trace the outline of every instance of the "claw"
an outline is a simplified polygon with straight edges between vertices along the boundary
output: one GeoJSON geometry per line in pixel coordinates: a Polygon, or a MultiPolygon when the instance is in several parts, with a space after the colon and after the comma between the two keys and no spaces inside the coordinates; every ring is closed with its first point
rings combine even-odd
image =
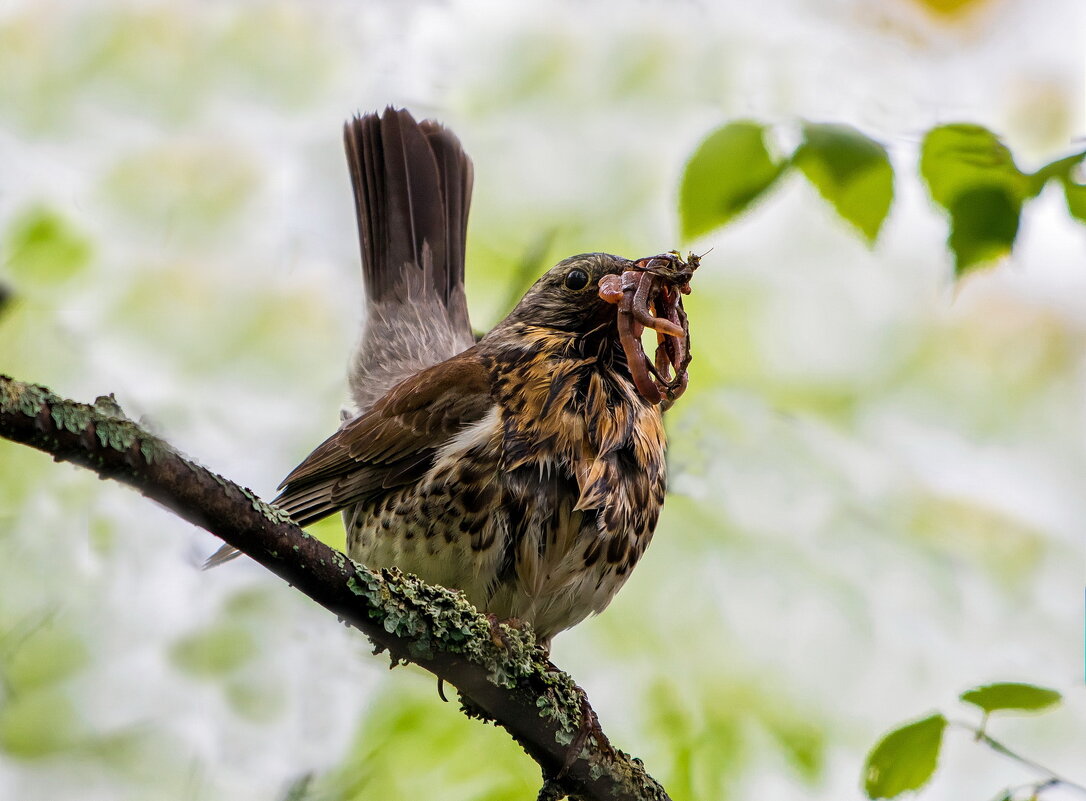
{"type": "Polygon", "coordinates": [[[615,751],[609,740],[603,732],[596,714],[590,705],[586,694],[580,686],[575,685],[575,689],[580,698],[581,708],[581,724],[568,749],[564,763],[555,778],[559,780],[565,776],[579,757],[590,735],[595,738],[597,751],[613,759],[615,755],[615,751]]]}

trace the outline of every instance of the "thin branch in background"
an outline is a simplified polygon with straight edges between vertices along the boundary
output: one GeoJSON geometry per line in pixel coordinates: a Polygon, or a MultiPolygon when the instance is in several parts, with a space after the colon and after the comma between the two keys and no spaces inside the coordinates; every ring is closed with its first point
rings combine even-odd
{"type": "Polygon", "coordinates": [[[1034,796],[1047,789],[1058,786],[1064,787],[1077,791],[1086,797],[1086,786],[1066,778],[1060,775],[1051,769],[1035,761],[1016,752],[1001,742],[994,739],[984,730],[989,716],[985,715],[980,726],[976,726],[968,722],[956,720],[949,721],[949,725],[970,732],[976,742],[983,743],[997,753],[1012,760],[1044,777],[1039,782],[1022,786],[1034,788],[1034,796]]]}

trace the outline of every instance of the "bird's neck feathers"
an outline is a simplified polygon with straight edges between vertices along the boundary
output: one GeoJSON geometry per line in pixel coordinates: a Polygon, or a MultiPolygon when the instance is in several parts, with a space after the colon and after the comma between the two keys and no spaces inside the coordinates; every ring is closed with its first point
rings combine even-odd
{"type": "Polygon", "coordinates": [[[503,416],[505,468],[510,470],[552,458],[574,465],[582,491],[581,508],[590,508],[603,500],[594,497],[593,484],[602,489],[595,474],[622,452],[631,464],[646,464],[654,448],[662,452],[664,437],[660,408],[645,401],[633,385],[617,337],[570,332],[543,327],[522,326],[510,336],[484,340],[479,348],[492,377],[493,394],[503,416]]]}

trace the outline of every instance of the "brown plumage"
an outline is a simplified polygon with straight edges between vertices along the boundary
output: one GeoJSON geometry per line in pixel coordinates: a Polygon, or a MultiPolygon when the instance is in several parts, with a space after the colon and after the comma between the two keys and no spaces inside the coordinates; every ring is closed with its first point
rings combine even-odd
{"type": "MultiPolygon", "coordinates": [[[[430,120],[417,124],[406,111],[388,110],[347,123],[346,146],[358,214],[367,298],[367,324],[349,376],[357,413],[288,475],[276,503],[302,527],[342,509],[350,555],[373,568],[396,566],[433,583],[462,590],[481,611],[530,623],[542,642],[604,608],[624,583],[652,537],[664,497],[666,475],[661,405],[635,385],[619,330],[615,303],[629,311],[646,296],[680,311],[678,283],[658,259],[637,262],[602,253],[582,254],[562,261],[541,277],[505,319],[476,343],[471,333],[464,294],[464,240],[473,169],[453,134],[430,120]],[[613,282],[605,276],[622,276],[631,285],[625,307],[613,282]],[[648,270],[645,289],[632,301],[641,272],[648,270]]],[[[653,320],[642,308],[638,320],[653,320]]]]}

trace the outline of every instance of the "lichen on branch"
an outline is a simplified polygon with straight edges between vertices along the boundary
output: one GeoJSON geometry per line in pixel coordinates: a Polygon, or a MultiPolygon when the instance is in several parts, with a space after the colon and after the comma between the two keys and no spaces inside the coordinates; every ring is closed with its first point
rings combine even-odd
{"type": "Polygon", "coordinates": [[[32,447],[131,486],[243,552],[368,636],[379,650],[387,650],[394,664],[415,663],[459,690],[465,713],[503,726],[541,768],[550,797],[557,791],[578,799],[667,801],[667,794],[638,761],[583,734],[583,719],[593,714],[570,676],[554,667],[529,630],[500,624],[498,630],[459,593],[429,584],[394,569],[372,571],[300,530],[286,515],[245,488],[202,467],[124,415],[112,396],[102,396],[91,406],[63,398],[43,387],[0,376],[0,436],[32,447]],[[570,754],[572,742],[580,746],[578,753],[570,754]]]}

